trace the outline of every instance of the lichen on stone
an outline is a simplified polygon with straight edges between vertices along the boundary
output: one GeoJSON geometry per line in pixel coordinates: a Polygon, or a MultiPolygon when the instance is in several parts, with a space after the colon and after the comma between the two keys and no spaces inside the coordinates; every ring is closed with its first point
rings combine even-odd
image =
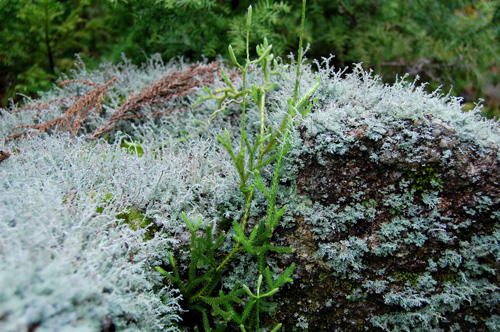
{"type": "MultiPolygon", "coordinates": [[[[498,270],[500,266],[498,212],[500,205],[500,170],[499,155],[500,131],[497,122],[482,119],[476,110],[471,113],[462,112],[458,98],[441,95],[437,92],[428,94],[414,82],[398,81],[393,86],[381,84],[379,79],[357,66],[350,75],[327,68],[319,70],[322,79],[318,101],[314,109],[297,129],[286,169],[293,171],[289,177],[297,188],[293,202],[306,201],[308,206],[289,204],[295,216],[294,237],[312,241],[316,248],[314,269],[301,270],[299,265],[311,266],[312,258],[303,259],[302,246],[296,246],[297,282],[302,287],[295,295],[292,290],[285,296],[321,301],[324,305],[306,315],[309,327],[315,330],[333,330],[339,328],[344,331],[368,330],[399,331],[494,331],[497,325],[500,303],[498,270]]],[[[294,309],[306,313],[306,308],[283,306],[279,314],[286,318],[294,309]]]]}
{"type": "MultiPolygon", "coordinates": [[[[385,85],[374,75],[355,65],[350,73],[330,67],[326,59],[315,72],[304,64],[300,89],[306,91],[318,74],[322,78],[314,108],[304,119],[297,115],[277,194],[277,205],[287,208],[273,239],[277,245],[294,247],[294,254],[270,256],[268,264],[276,274],[295,262],[294,282],[275,295],[265,318],[272,322],[282,322],[286,330],[345,331],[498,331],[500,324],[500,132],[498,123],[481,117],[478,109],[462,113],[460,99],[436,92],[428,94],[422,85],[401,78],[393,85],[385,85]]],[[[138,91],[168,72],[188,66],[181,62],[164,63],[155,57],[141,69],[127,62],[117,66],[106,65],[96,72],[76,71],[74,77],[103,83],[113,76],[118,77],[103,104],[103,110],[81,128],[76,139],[64,134],[43,133],[31,139],[7,142],[4,149],[12,155],[0,164],[0,315],[0,330],[15,331],[36,328],[56,331],[55,326],[93,330],[178,330],[176,323],[183,310],[175,289],[159,287],[164,280],[152,268],[167,262],[167,252],[173,252],[180,263],[188,261],[189,233],[179,219],[183,212],[223,231],[242,216],[244,206],[230,159],[216,140],[224,128],[235,139],[239,134],[239,105],[231,105],[216,118],[210,118],[217,104],[210,102],[194,109],[192,95],[177,101],[188,109],[159,119],[141,119],[131,123],[118,124],[105,140],[89,141],[89,134],[101,125],[132,90],[138,91]],[[125,140],[140,143],[141,154],[122,147],[125,140]],[[188,133],[197,132],[201,123],[209,123],[198,136],[179,142],[188,133]],[[63,291],[71,284],[74,292],[63,291]]],[[[266,125],[278,128],[288,107],[286,98],[293,94],[295,73],[289,68],[266,100],[270,112],[266,125]]],[[[16,126],[33,120],[46,121],[63,111],[53,104],[41,113],[3,111],[0,120],[0,135],[5,138],[16,126]]],[[[239,280],[251,284],[256,278],[255,259],[236,255],[220,288],[231,289],[239,280]]],[[[266,212],[265,196],[256,192],[248,223],[250,230],[266,212]]],[[[259,113],[253,105],[248,106],[248,136],[258,132],[259,113]]],[[[47,100],[73,94],[75,88],[54,89],[41,99],[47,100]]],[[[264,183],[272,177],[271,168],[262,168],[261,176],[264,183]]],[[[249,84],[262,78],[250,71],[249,84]]],[[[227,233],[228,242],[235,234],[227,233]]]]}

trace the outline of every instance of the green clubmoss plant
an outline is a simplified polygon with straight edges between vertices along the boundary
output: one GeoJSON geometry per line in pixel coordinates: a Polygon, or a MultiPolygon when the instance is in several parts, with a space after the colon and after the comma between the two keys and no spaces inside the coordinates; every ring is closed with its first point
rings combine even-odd
{"type": "MultiPolygon", "coordinates": [[[[191,259],[186,280],[182,277],[172,254],[168,253],[172,272],[168,272],[157,266],[157,271],[164,275],[181,291],[188,310],[195,310],[201,313],[205,331],[223,331],[229,322],[235,322],[242,331],[260,331],[260,322],[261,300],[275,294],[285,283],[289,282],[295,265],[291,265],[274,280],[266,261],[267,252],[290,253],[292,249],[271,244],[271,238],[285,210],[285,206],[278,208],[276,201],[281,165],[290,145],[289,133],[295,119],[305,116],[311,109],[313,104],[308,101],[319,85],[319,79],[302,97],[298,99],[306,0],[303,1],[301,29],[295,86],[293,97],[288,99],[288,109],[278,129],[266,128],[266,94],[276,86],[271,80],[272,75],[279,75],[279,66],[271,51],[272,47],[266,39],[257,48],[258,59],[250,60],[249,37],[252,18],[252,6],[248,10],[246,25],[246,59],[243,66],[239,63],[231,45],[228,47],[232,62],[242,71],[242,85],[241,90],[235,87],[224,70],[220,71],[227,86],[213,92],[207,88],[203,90],[208,94],[201,97],[197,103],[213,99],[218,100],[218,109],[210,118],[214,117],[232,103],[242,104],[240,142],[234,143],[228,131],[218,137],[220,142],[228,153],[239,175],[239,189],[244,198],[244,213],[241,220],[234,220],[232,226],[234,246],[227,254],[217,252],[226,239],[224,231],[215,238],[213,226],[208,225],[202,235],[197,234],[203,218],[194,223],[184,214],[182,216],[191,233],[190,253],[191,259]],[[234,255],[239,252],[250,255],[258,261],[258,280],[254,294],[247,285],[238,285],[227,293],[218,289],[234,255]],[[257,190],[261,191],[267,199],[267,213],[251,231],[247,229],[250,213],[250,208],[257,190]],[[259,128],[253,140],[246,126],[246,115],[250,101],[255,102],[259,112],[259,128]],[[253,68],[260,68],[263,79],[262,84],[249,86],[247,75],[253,68]],[[274,162],[274,172],[269,187],[261,177],[260,170],[274,162]],[[264,292],[261,291],[263,275],[268,286],[264,292]],[[215,318],[211,323],[209,319],[209,310],[215,318]],[[240,315],[238,309],[243,310],[240,315]]],[[[281,324],[278,324],[271,331],[279,331],[281,324]]]]}

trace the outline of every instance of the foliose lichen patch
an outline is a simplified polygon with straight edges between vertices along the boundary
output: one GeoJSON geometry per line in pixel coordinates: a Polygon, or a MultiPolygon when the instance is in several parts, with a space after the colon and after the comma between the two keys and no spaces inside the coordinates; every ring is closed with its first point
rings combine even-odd
{"type": "Polygon", "coordinates": [[[500,324],[499,270],[500,266],[500,235],[499,218],[500,196],[499,132],[497,123],[484,121],[474,114],[463,114],[456,100],[442,96],[425,94],[420,87],[400,82],[393,86],[384,86],[368,73],[356,70],[343,78],[325,70],[316,108],[297,130],[289,163],[285,167],[296,190],[290,208],[289,230],[282,232],[296,251],[292,260],[298,265],[296,283],[281,297],[281,306],[277,314],[291,331],[296,329],[291,314],[305,318],[310,329],[320,331],[497,331],[500,324]]]}

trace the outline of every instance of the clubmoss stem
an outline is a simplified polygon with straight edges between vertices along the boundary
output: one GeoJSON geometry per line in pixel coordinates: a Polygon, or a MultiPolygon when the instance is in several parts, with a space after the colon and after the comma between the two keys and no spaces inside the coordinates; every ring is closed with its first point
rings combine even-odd
{"type": "Polygon", "coordinates": [[[302,55],[303,39],[305,22],[306,0],[303,0],[302,9],[301,24],[300,33],[299,44],[298,55],[297,66],[296,77],[294,93],[292,104],[295,105],[297,100],[299,84],[300,74],[300,70],[302,59],[302,55]]]}

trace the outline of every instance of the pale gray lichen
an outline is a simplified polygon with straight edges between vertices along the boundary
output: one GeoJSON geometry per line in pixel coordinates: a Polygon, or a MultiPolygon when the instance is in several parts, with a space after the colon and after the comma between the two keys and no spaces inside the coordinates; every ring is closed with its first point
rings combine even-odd
{"type": "MultiPolygon", "coordinates": [[[[325,59],[316,73],[304,64],[300,89],[305,92],[319,74],[322,82],[314,98],[319,98],[310,114],[302,119],[297,116],[277,195],[278,205],[288,205],[274,240],[277,244],[294,246],[295,254],[269,257],[269,264],[276,273],[294,261],[297,265],[294,283],[280,294],[274,314],[289,328],[324,330],[442,331],[446,330],[497,331],[500,324],[499,268],[500,246],[498,183],[500,130],[497,122],[482,119],[479,107],[469,113],[461,112],[460,99],[438,93],[427,94],[422,86],[400,79],[393,85],[382,84],[379,78],[355,65],[350,73],[333,69],[325,59]]],[[[117,66],[103,65],[99,71],[89,72],[82,67],[73,74],[75,78],[104,83],[114,76],[118,77],[105,99],[102,112],[89,119],[74,138],[64,134],[46,134],[10,142],[1,147],[12,154],[0,164],[0,330],[23,331],[36,327],[38,331],[174,330],[181,311],[176,290],[159,287],[165,281],[152,269],[167,262],[166,253],[173,250],[181,262],[190,255],[182,248],[190,237],[179,217],[183,211],[193,218],[200,216],[220,230],[241,217],[243,203],[236,184],[237,175],[216,137],[226,127],[232,137],[239,137],[239,107],[234,104],[211,120],[201,134],[181,143],[177,139],[199,130],[200,123],[207,123],[216,106],[213,101],[193,110],[194,95],[176,101],[188,109],[161,118],[119,123],[107,140],[89,141],[88,134],[103,124],[127,96],[168,73],[189,66],[181,61],[165,63],[156,56],[141,68],[126,61],[117,66]],[[155,229],[153,237],[145,241],[148,230],[126,224],[122,216],[132,208],[155,229]],[[124,139],[139,141],[143,155],[120,147],[124,139]]],[[[295,72],[288,68],[267,100],[270,112],[267,124],[277,129],[287,109],[287,98],[293,94],[295,72]]],[[[62,109],[54,104],[38,114],[36,110],[16,113],[4,109],[0,118],[0,136],[7,137],[17,125],[46,121],[60,114],[62,109]]],[[[223,287],[232,287],[238,281],[255,281],[254,260],[237,256],[223,287]]],[[[41,100],[84,93],[76,84],[50,90],[41,100]]],[[[265,210],[265,197],[256,194],[248,224],[254,226],[265,210]]],[[[258,132],[258,110],[250,105],[248,112],[248,136],[258,132]]],[[[270,181],[271,168],[262,170],[262,181],[270,181]]],[[[262,79],[253,72],[249,72],[249,83],[262,79]]]]}
{"type": "Polygon", "coordinates": [[[314,299],[320,295],[344,309],[338,311],[325,307],[307,316],[310,327],[342,328],[348,331],[359,329],[379,329],[389,331],[443,331],[449,328],[476,331],[488,331],[500,306],[498,271],[500,267],[497,218],[500,205],[498,184],[500,132],[498,123],[481,118],[478,108],[471,113],[462,113],[459,99],[434,93],[428,95],[421,86],[402,80],[391,86],[382,84],[378,78],[358,67],[350,74],[332,71],[325,62],[319,72],[322,78],[316,107],[297,129],[286,167],[288,180],[297,185],[297,196],[309,204],[288,205],[295,216],[293,236],[302,239],[300,243],[315,243],[307,246],[297,245],[296,264],[314,268],[298,269],[302,292],[296,296],[314,299]],[[352,298],[360,286],[368,291],[367,297],[360,297],[363,307],[344,301],[352,298]],[[302,251],[311,252],[316,247],[316,262],[303,258],[302,251]],[[465,312],[477,320],[473,323],[463,318],[465,312]],[[370,316],[371,327],[364,325],[370,316]]]}

